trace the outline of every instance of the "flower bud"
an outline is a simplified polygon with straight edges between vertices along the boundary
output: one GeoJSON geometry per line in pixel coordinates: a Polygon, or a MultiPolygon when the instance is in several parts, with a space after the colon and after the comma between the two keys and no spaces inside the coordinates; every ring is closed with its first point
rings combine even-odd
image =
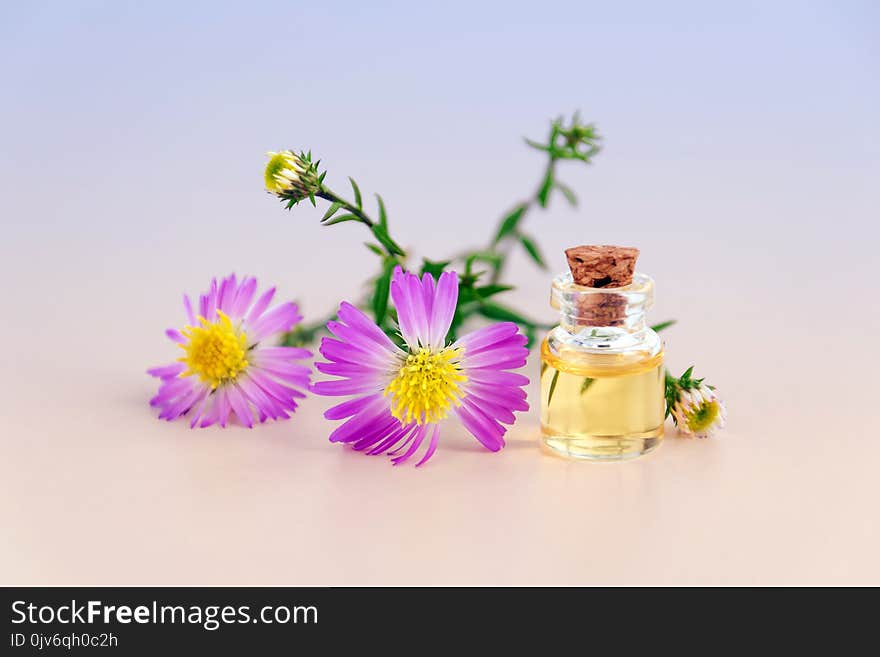
{"type": "Polygon", "coordinates": [[[321,187],[321,182],[317,168],[318,162],[312,162],[310,154],[302,153],[298,155],[292,151],[287,150],[279,152],[271,152],[267,154],[270,158],[266,166],[264,177],[267,191],[285,200],[296,202],[313,196],[318,193],[321,187]]]}
{"type": "Polygon", "coordinates": [[[676,424],[683,434],[700,438],[709,438],[718,430],[724,427],[726,416],[726,409],[722,401],[715,391],[710,387],[701,383],[688,389],[678,388],[676,399],[671,411],[676,424]]]}

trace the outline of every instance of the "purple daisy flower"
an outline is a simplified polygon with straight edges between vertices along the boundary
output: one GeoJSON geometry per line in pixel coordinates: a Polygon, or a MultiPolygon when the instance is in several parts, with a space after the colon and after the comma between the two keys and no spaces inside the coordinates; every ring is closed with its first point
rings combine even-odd
{"type": "Polygon", "coordinates": [[[157,394],[149,403],[160,410],[159,418],[171,421],[187,413],[191,414],[190,426],[206,427],[216,423],[225,428],[231,414],[249,428],[257,421],[287,419],[297,406],[296,399],[305,397],[301,390],[309,387],[310,368],[294,361],[312,356],[308,350],[290,347],[264,345],[273,338],[289,330],[302,319],[295,303],[284,303],[268,309],[276,291],[273,287],[254,301],[258,284],[254,277],[245,277],[239,283],[234,274],[219,282],[213,278],[209,292],[200,296],[197,315],[187,295],[182,299],[189,324],[182,330],[168,329],[165,334],[185,352],[175,363],[150,369],[147,373],[162,380],[157,394]]]}
{"type": "Polygon", "coordinates": [[[352,443],[354,448],[372,454],[389,453],[395,465],[412,457],[427,440],[427,447],[417,466],[426,462],[437,450],[440,422],[453,412],[473,436],[491,452],[503,448],[506,426],[515,422],[514,411],[528,411],[524,387],[529,381],[525,376],[507,371],[525,365],[527,339],[514,323],[500,323],[476,330],[447,345],[446,338],[457,305],[459,280],[455,272],[444,272],[437,282],[427,273],[421,278],[396,268],[390,290],[406,350],[400,348],[364,313],[345,301],[339,306],[338,321],[330,321],[326,327],[336,338],[323,338],[319,352],[331,362],[316,362],[317,370],[342,378],[313,384],[316,394],[354,397],[327,410],[324,417],[333,421],[349,418],[330,435],[331,442],[352,443]]]}

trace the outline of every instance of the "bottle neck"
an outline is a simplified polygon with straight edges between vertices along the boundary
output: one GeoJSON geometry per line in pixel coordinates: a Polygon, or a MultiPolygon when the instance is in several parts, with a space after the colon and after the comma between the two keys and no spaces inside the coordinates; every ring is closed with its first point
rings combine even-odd
{"type": "Polygon", "coordinates": [[[567,332],[574,334],[603,335],[633,334],[643,332],[648,326],[645,312],[628,315],[616,320],[608,321],[580,315],[576,312],[568,312],[562,311],[560,315],[559,326],[567,332]]]}
{"type": "Polygon", "coordinates": [[[654,283],[652,279],[644,274],[636,273],[630,286],[615,288],[590,288],[573,284],[570,272],[555,278],[551,288],[551,306],[560,311],[560,324],[554,331],[558,339],[588,349],[605,350],[627,349],[637,344],[653,341],[657,337],[648,326],[646,313],[653,304],[654,283]]]}

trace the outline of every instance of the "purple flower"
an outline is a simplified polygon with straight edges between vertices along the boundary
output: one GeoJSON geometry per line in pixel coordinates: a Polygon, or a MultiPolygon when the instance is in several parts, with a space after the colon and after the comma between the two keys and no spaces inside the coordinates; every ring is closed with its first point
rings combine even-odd
{"type": "Polygon", "coordinates": [[[323,338],[319,352],[331,362],[317,362],[317,370],[341,378],[314,384],[313,389],[317,394],[353,397],[329,409],[324,416],[332,421],[349,418],[330,435],[331,442],[352,443],[354,448],[372,454],[389,453],[395,465],[411,458],[425,442],[427,447],[417,465],[425,463],[437,450],[440,423],[452,412],[485,448],[496,452],[504,446],[505,425],[515,422],[514,411],[527,411],[526,392],[521,388],[529,383],[527,377],[508,371],[525,365],[527,339],[514,323],[500,323],[476,330],[447,345],[446,340],[458,300],[458,278],[455,272],[444,272],[437,282],[428,273],[421,278],[396,268],[390,290],[406,351],[400,348],[365,314],[345,301],[340,306],[337,320],[326,325],[335,338],[323,338]]]}
{"type": "Polygon", "coordinates": [[[165,334],[183,350],[184,355],[171,364],[150,369],[147,373],[162,380],[158,392],[149,404],[160,409],[159,419],[173,420],[189,413],[191,427],[206,427],[216,423],[224,428],[233,414],[240,424],[252,427],[256,418],[261,423],[268,419],[287,419],[297,406],[295,399],[306,396],[300,390],[309,388],[310,368],[294,361],[312,356],[306,349],[278,346],[265,346],[266,342],[291,328],[302,319],[295,303],[284,303],[268,309],[276,290],[272,288],[255,300],[258,282],[252,277],[244,277],[239,284],[233,274],[219,282],[213,278],[209,292],[200,296],[197,315],[187,295],[183,300],[189,324],[182,330],[168,329],[165,334]]]}

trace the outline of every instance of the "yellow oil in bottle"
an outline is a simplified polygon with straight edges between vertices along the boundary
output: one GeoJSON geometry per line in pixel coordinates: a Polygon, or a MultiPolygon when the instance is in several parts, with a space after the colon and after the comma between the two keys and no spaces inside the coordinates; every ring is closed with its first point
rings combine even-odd
{"type": "Polygon", "coordinates": [[[663,353],[649,354],[644,353],[612,354],[581,352],[570,352],[561,356],[553,354],[545,339],[541,351],[542,361],[541,366],[542,438],[545,445],[554,451],[570,457],[595,460],[624,460],[637,457],[656,448],[663,439],[665,406],[664,393],[663,353]]]}

